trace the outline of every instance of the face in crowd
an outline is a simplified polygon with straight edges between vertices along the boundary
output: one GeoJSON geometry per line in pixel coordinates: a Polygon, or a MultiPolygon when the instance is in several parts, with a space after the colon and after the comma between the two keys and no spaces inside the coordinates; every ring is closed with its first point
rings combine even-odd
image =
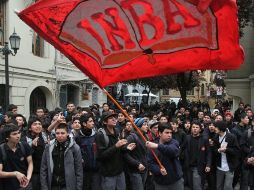
{"type": "Polygon", "coordinates": [[[154,134],[158,134],[158,126],[160,124],[156,124],[158,125],[155,125],[151,128],[151,132],[154,134]]]}
{"type": "Polygon", "coordinates": [[[106,112],[109,111],[109,105],[105,103],[104,103],[102,108],[104,109],[102,110],[106,112]]]}
{"type": "Polygon", "coordinates": [[[44,114],[44,110],[42,109],[37,109],[36,112],[37,117],[39,118],[43,118],[45,113],[44,114]]]}
{"type": "Polygon", "coordinates": [[[249,119],[247,115],[243,118],[241,118],[241,123],[244,125],[248,125],[249,123],[249,119]]]}
{"type": "Polygon", "coordinates": [[[126,131],[131,132],[133,128],[131,122],[129,121],[127,121],[125,127],[126,131]]]}
{"type": "Polygon", "coordinates": [[[121,123],[125,121],[125,115],[124,117],[123,113],[118,113],[118,118],[117,119],[119,123],[121,123]]]}
{"type": "Polygon", "coordinates": [[[24,118],[20,116],[17,116],[15,119],[17,123],[18,127],[22,127],[24,124],[24,118]]]}
{"type": "Polygon", "coordinates": [[[56,135],[56,140],[61,143],[65,142],[66,141],[68,137],[68,133],[66,128],[57,128],[55,133],[56,135]]]}
{"type": "Polygon", "coordinates": [[[117,118],[114,116],[110,116],[112,117],[107,118],[107,120],[103,122],[107,127],[115,127],[117,123],[117,118]]]}
{"type": "Polygon", "coordinates": [[[141,127],[142,128],[140,128],[142,132],[147,133],[149,128],[148,125],[148,123],[146,122],[144,122],[141,127]]]}
{"type": "Polygon", "coordinates": [[[73,103],[69,103],[68,105],[67,103],[67,111],[70,112],[74,112],[75,110],[75,105],[73,103]]]}
{"type": "Polygon", "coordinates": [[[208,126],[208,128],[211,133],[215,133],[216,132],[215,129],[216,129],[214,125],[214,123],[210,123],[208,126]]]}
{"type": "Polygon", "coordinates": [[[78,118],[76,118],[72,123],[72,129],[77,130],[79,130],[81,127],[80,122],[78,118]]]}
{"type": "Polygon", "coordinates": [[[18,144],[20,141],[21,136],[21,132],[18,130],[16,131],[14,131],[10,133],[9,137],[6,138],[9,143],[18,144]]]}
{"type": "Polygon", "coordinates": [[[172,126],[173,132],[176,132],[178,128],[178,124],[175,122],[170,122],[171,126],[172,126]]]}
{"type": "Polygon", "coordinates": [[[88,121],[85,123],[82,124],[87,128],[90,129],[94,128],[95,123],[94,122],[93,118],[91,117],[89,117],[88,121]]]}
{"type": "Polygon", "coordinates": [[[215,122],[218,121],[223,121],[223,119],[222,115],[217,115],[215,118],[215,122]]]}
{"type": "Polygon", "coordinates": [[[191,132],[192,136],[195,136],[193,137],[198,136],[199,136],[199,135],[201,131],[201,126],[197,124],[192,124],[191,128],[191,132]]]}
{"type": "Polygon", "coordinates": [[[166,124],[168,123],[168,120],[166,116],[161,116],[159,121],[161,122],[159,123],[166,124]]]}
{"type": "Polygon", "coordinates": [[[191,125],[190,121],[186,121],[184,125],[185,128],[188,132],[190,129],[191,125]]]}
{"type": "Polygon", "coordinates": [[[169,142],[172,138],[172,130],[170,129],[164,129],[163,132],[159,132],[160,140],[163,144],[164,143],[169,142]]]}
{"type": "Polygon", "coordinates": [[[30,129],[29,129],[33,135],[37,135],[41,133],[43,129],[42,127],[42,123],[38,120],[34,122],[31,124],[31,125],[30,129]]]}

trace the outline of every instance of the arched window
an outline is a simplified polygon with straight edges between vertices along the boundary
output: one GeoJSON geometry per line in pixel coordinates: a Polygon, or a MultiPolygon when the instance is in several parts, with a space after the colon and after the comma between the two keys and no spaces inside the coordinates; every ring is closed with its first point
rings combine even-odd
{"type": "Polygon", "coordinates": [[[43,57],[44,55],[44,40],[36,33],[34,33],[33,36],[32,51],[35,56],[43,57]]]}
{"type": "Polygon", "coordinates": [[[65,107],[68,102],[72,102],[77,105],[79,104],[79,95],[80,97],[79,91],[79,87],[71,84],[66,84],[68,85],[62,85],[60,88],[60,107],[65,108],[65,107]]]}
{"type": "Polygon", "coordinates": [[[44,92],[38,87],[34,89],[30,96],[30,114],[35,113],[37,107],[42,107],[46,108],[46,97],[44,92]]]}
{"type": "Polygon", "coordinates": [[[192,90],[187,91],[187,95],[192,96],[194,95],[194,88],[190,89],[192,90]]]}
{"type": "Polygon", "coordinates": [[[98,93],[99,89],[96,87],[95,86],[92,90],[92,104],[98,104],[98,93]]]}

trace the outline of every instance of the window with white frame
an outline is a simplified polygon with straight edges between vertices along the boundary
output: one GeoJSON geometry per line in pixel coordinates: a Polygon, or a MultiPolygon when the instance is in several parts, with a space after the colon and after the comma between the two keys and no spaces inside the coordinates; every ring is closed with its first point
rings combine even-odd
{"type": "Polygon", "coordinates": [[[34,32],[33,35],[32,50],[32,52],[35,56],[44,57],[44,41],[38,34],[34,32]]]}
{"type": "Polygon", "coordinates": [[[4,14],[5,16],[4,11],[4,2],[2,1],[0,1],[0,45],[3,46],[4,44],[4,14]]]}

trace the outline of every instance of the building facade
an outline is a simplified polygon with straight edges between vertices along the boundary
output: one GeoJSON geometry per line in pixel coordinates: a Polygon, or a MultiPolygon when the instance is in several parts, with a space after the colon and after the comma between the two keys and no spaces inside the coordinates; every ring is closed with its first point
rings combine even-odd
{"type": "MultiPolygon", "coordinates": [[[[215,79],[222,75],[224,75],[224,72],[220,71],[215,71],[207,70],[205,71],[199,71],[199,84],[191,90],[187,92],[187,99],[190,101],[194,101],[198,102],[199,101],[204,102],[208,102],[211,108],[213,108],[218,100],[225,98],[228,99],[226,95],[226,90],[223,85],[221,87],[221,84],[216,84],[215,79]]],[[[160,101],[164,102],[166,101],[170,101],[170,100],[178,102],[181,97],[180,92],[176,89],[165,89],[160,91],[160,101]]]]}
{"type": "MultiPolygon", "coordinates": [[[[15,27],[16,32],[21,38],[21,44],[16,56],[9,55],[9,64],[10,104],[14,104],[18,106],[18,112],[25,115],[27,117],[34,112],[36,107],[40,106],[52,110],[56,107],[65,107],[65,104],[70,101],[75,103],[77,105],[84,107],[96,103],[100,104],[106,101],[106,97],[99,88],[95,85],[67,59],[52,46],[45,41],[30,28],[19,19],[14,10],[21,11],[31,4],[34,0],[15,1],[8,0],[4,1],[0,1],[0,45],[2,46],[4,43],[9,41],[9,37],[13,32],[15,27]]],[[[4,106],[5,88],[5,63],[4,56],[0,52],[0,106],[4,106]]]]}
{"type": "Polygon", "coordinates": [[[238,105],[240,102],[244,102],[246,104],[250,104],[254,109],[254,37],[253,39],[254,33],[254,28],[252,27],[246,27],[244,30],[244,35],[241,39],[240,42],[244,50],[245,54],[245,59],[244,64],[241,65],[240,69],[233,71],[228,71],[226,80],[225,80],[229,95],[232,96],[233,100],[233,110],[237,109],[238,105]]]}

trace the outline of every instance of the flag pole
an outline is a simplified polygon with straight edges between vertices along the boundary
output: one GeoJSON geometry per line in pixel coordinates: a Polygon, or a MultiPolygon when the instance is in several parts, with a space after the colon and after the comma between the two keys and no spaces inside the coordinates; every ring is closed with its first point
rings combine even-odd
{"type": "MultiPolygon", "coordinates": [[[[128,114],[127,113],[121,106],[109,93],[104,87],[103,89],[104,93],[108,96],[111,101],[118,107],[126,118],[130,121],[132,125],[138,133],[139,135],[146,144],[147,140],[144,136],[141,131],[135,124],[128,114]]],[[[150,150],[151,152],[154,157],[160,168],[160,169],[164,169],[164,167],[161,163],[154,151],[151,148],[150,150]]]]}

